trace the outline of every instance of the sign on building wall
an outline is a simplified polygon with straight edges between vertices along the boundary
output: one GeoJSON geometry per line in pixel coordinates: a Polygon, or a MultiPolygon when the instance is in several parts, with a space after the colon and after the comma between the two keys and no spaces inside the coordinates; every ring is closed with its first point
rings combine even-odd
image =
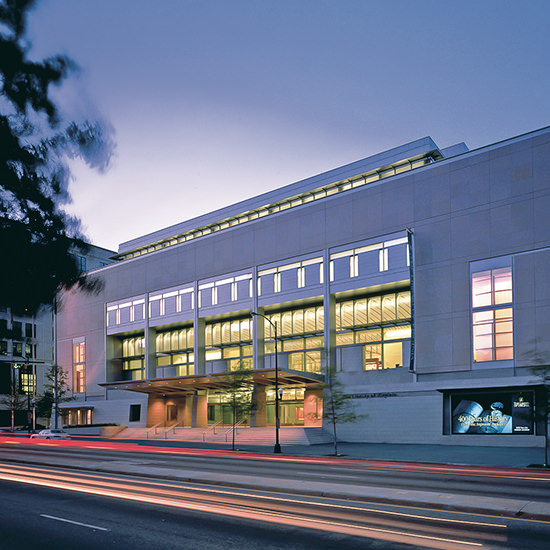
{"type": "Polygon", "coordinates": [[[451,396],[452,418],[452,434],[533,434],[533,413],[534,395],[532,391],[523,392],[498,392],[471,394],[456,394],[451,396]]]}

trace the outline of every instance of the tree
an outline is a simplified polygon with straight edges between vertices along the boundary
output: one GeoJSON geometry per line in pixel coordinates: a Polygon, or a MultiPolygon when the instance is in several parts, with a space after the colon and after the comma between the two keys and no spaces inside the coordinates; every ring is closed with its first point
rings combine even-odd
{"type": "Polygon", "coordinates": [[[325,382],[323,385],[323,418],[329,422],[332,428],[334,455],[338,457],[338,445],[337,426],[344,423],[355,422],[364,416],[355,413],[353,404],[344,392],[342,383],[337,379],[336,368],[332,365],[325,368],[325,382]]]}
{"type": "Polygon", "coordinates": [[[67,382],[68,375],[66,371],[60,366],[53,364],[46,373],[47,382],[44,386],[44,394],[37,399],[37,412],[38,416],[42,416],[50,419],[54,414],[54,425],[59,409],[60,403],[69,401],[73,399],[70,388],[67,382]]]}
{"type": "Polygon", "coordinates": [[[43,394],[37,397],[36,404],[36,413],[37,417],[50,419],[51,417],[52,407],[54,399],[53,398],[53,394],[50,390],[45,390],[43,394]]]}
{"type": "Polygon", "coordinates": [[[532,339],[527,342],[526,349],[522,350],[520,356],[516,358],[516,367],[526,368],[535,376],[537,383],[535,386],[535,402],[532,407],[523,419],[533,423],[537,427],[543,426],[544,440],[544,467],[550,467],[549,462],[549,445],[550,441],[549,434],[550,406],[550,352],[545,339],[532,339]]]}
{"type": "Polygon", "coordinates": [[[252,412],[256,410],[256,404],[252,397],[253,384],[249,370],[239,370],[227,375],[224,378],[227,401],[224,403],[231,409],[232,429],[232,450],[235,450],[235,446],[236,428],[238,423],[249,417],[252,412]]]}
{"type": "Polygon", "coordinates": [[[14,313],[35,313],[41,305],[50,304],[59,289],[79,285],[85,288],[94,288],[93,284],[80,274],[70,250],[75,248],[86,249],[77,219],[68,216],[61,207],[71,200],[67,189],[70,178],[69,159],[80,158],[93,168],[104,170],[108,165],[113,149],[110,133],[98,123],[65,121],[51,95],[51,87],[60,85],[68,75],[76,69],[75,63],[65,56],[57,56],[40,61],[31,61],[28,56],[30,44],[24,39],[27,15],[34,5],[35,0],[0,0],[0,257],[10,259],[0,272],[0,305],[10,306],[14,313]]]}
{"type": "Polygon", "coordinates": [[[541,390],[538,395],[536,406],[534,410],[534,418],[535,422],[542,422],[544,427],[545,445],[544,443],[545,451],[544,467],[549,467],[549,436],[548,432],[549,428],[550,412],[550,365],[544,364],[546,365],[537,365],[530,368],[531,372],[535,375],[542,386],[541,390]]]}
{"type": "Polygon", "coordinates": [[[3,395],[0,399],[0,403],[8,408],[11,412],[11,429],[13,432],[15,425],[15,421],[16,411],[23,411],[27,409],[27,397],[21,393],[16,374],[13,367],[10,364],[10,373],[11,377],[10,384],[10,393],[3,395]]]}

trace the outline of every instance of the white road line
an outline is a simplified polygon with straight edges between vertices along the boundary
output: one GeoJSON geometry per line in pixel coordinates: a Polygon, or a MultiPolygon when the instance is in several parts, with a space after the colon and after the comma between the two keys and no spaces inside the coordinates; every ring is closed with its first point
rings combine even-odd
{"type": "Polygon", "coordinates": [[[360,476],[354,475],[350,475],[332,474],[324,472],[325,473],[309,473],[305,474],[308,476],[317,477],[323,477],[330,478],[328,477],[343,478],[356,479],[360,476]]]}
{"type": "Polygon", "coordinates": [[[43,514],[41,514],[41,517],[68,523],[85,527],[98,530],[105,531],[109,531],[109,529],[101,527],[83,523],[62,518],[43,514]]]}

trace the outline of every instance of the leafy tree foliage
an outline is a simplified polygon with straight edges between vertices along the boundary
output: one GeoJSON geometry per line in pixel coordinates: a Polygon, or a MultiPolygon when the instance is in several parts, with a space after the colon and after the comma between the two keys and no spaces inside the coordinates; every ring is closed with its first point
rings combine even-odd
{"type": "Polygon", "coordinates": [[[235,450],[235,446],[236,430],[239,423],[250,417],[251,413],[255,411],[257,407],[256,401],[252,399],[253,382],[249,370],[239,370],[228,374],[223,377],[225,384],[224,391],[226,392],[227,400],[223,405],[229,408],[231,412],[232,432],[232,450],[235,450]]]}
{"type": "Polygon", "coordinates": [[[546,364],[540,364],[535,366],[531,367],[531,371],[537,378],[542,387],[537,396],[538,397],[537,404],[534,414],[534,421],[544,424],[543,425],[545,440],[545,454],[544,467],[550,467],[549,458],[549,447],[550,439],[549,435],[550,407],[550,365],[546,364]]]}
{"type": "Polygon", "coordinates": [[[365,416],[355,413],[353,404],[344,392],[342,383],[338,380],[335,367],[331,365],[325,369],[325,382],[323,386],[324,393],[323,402],[323,418],[326,419],[332,428],[334,455],[338,457],[338,443],[337,428],[340,424],[354,422],[365,416]]]}
{"type": "Polygon", "coordinates": [[[27,409],[27,397],[22,393],[17,380],[17,377],[10,364],[11,377],[10,384],[10,393],[2,395],[0,398],[0,404],[6,407],[11,413],[11,430],[13,431],[15,424],[15,418],[17,411],[23,411],[27,409]]]}
{"type": "Polygon", "coordinates": [[[36,403],[36,412],[37,418],[45,418],[50,419],[52,410],[52,406],[54,399],[53,394],[50,390],[46,390],[43,395],[38,396],[36,403]]]}
{"type": "MultiPolygon", "coordinates": [[[[50,419],[54,409],[58,411],[60,403],[75,399],[71,394],[70,388],[68,384],[68,374],[62,367],[54,364],[46,373],[46,377],[47,381],[44,387],[44,394],[40,396],[37,401],[37,416],[50,419]]],[[[52,422],[55,424],[55,417],[52,422]]]]}
{"type": "Polygon", "coordinates": [[[30,45],[25,39],[26,19],[35,2],[31,0],[0,0],[0,256],[5,260],[0,271],[0,304],[10,306],[14,313],[35,313],[42,304],[52,304],[56,292],[61,288],[81,285],[86,288],[93,285],[80,274],[71,250],[87,248],[80,233],[78,220],[67,215],[61,207],[69,201],[68,184],[70,177],[69,160],[80,158],[93,168],[104,170],[108,165],[113,147],[110,135],[98,123],[65,121],[51,94],[52,86],[60,85],[77,66],[66,56],[58,56],[35,62],[28,57],[30,45]]]}

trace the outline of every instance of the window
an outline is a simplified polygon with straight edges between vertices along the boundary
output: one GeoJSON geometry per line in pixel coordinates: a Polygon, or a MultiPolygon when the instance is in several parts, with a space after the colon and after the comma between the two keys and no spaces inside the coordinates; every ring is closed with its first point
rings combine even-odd
{"type": "Polygon", "coordinates": [[[0,342],[0,355],[7,355],[8,343],[7,341],[3,340],[1,341],[0,342]]]}
{"type": "Polygon", "coordinates": [[[362,345],[363,351],[363,370],[376,370],[403,367],[404,342],[409,341],[411,337],[411,327],[410,290],[401,292],[361,298],[336,303],[336,346],[362,345]]]}
{"type": "Polygon", "coordinates": [[[281,273],[277,272],[275,273],[274,274],[274,292],[279,293],[277,292],[281,292],[281,273]]]}
{"type": "Polygon", "coordinates": [[[24,356],[23,355],[23,344],[20,342],[13,342],[13,356],[20,357],[24,356]]]}
{"type": "Polygon", "coordinates": [[[143,336],[136,336],[138,337],[124,338],[122,341],[122,380],[144,380],[144,365],[145,341],[143,336]]]}
{"type": "Polygon", "coordinates": [[[132,404],[131,406],[130,404],[129,415],[129,422],[138,422],[140,421],[141,413],[141,405],[139,404],[132,404]]]}
{"type": "Polygon", "coordinates": [[[304,308],[269,314],[268,319],[272,322],[266,322],[264,326],[264,352],[272,355],[275,351],[274,330],[271,323],[277,325],[278,352],[288,353],[288,368],[293,370],[319,373],[321,369],[321,357],[324,344],[323,332],[324,328],[324,311],[323,306],[315,306],[303,309],[304,308]]]}
{"type": "Polygon", "coordinates": [[[388,250],[389,249],[385,248],[379,250],[379,272],[388,271],[389,267],[389,261],[388,250]]]}
{"type": "Polygon", "coordinates": [[[86,270],[86,257],[82,256],[76,256],[77,267],[80,273],[84,273],[86,270]]]}
{"type": "Polygon", "coordinates": [[[73,341],[73,393],[85,393],[85,341],[73,341]]]}
{"type": "Polygon", "coordinates": [[[33,338],[35,331],[36,330],[33,330],[34,327],[32,323],[25,323],[25,337],[28,338],[33,338]]]}
{"type": "Polygon", "coordinates": [[[22,338],[22,322],[14,321],[13,321],[12,325],[13,337],[16,338],[22,338]]]}
{"type": "Polygon", "coordinates": [[[194,356],[193,352],[194,340],[194,331],[193,327],[187,327],[156,334],[157,377],[184,376],[194,374],[194,356]]]}
{"type": "Polygon", "coordinates": [[[479,362],[506,360],[513,359],[513,313],[512,274],[511,267],[507,267],[476,272],[472,274],[472,300],[473,362],[479,362]]]}
{"type": "Polygon", "coordinates": [[[247,318],[230,320],[216,323],[207,324],[205,328],[206,361],[211,361],[223,359],[226,360],[226,369],[228,372],[233,371],[248,370],[252,369],[252,321],[248,316],[247,318]]]}
{"type": "Polygon", "coordinates": [[[32,395],[34,392],[35,377],[33,373],[33,368],[29,365],[22,365],[19,370],[20,376],[20,384],[21,392],[27,395],[32,395]]]}

